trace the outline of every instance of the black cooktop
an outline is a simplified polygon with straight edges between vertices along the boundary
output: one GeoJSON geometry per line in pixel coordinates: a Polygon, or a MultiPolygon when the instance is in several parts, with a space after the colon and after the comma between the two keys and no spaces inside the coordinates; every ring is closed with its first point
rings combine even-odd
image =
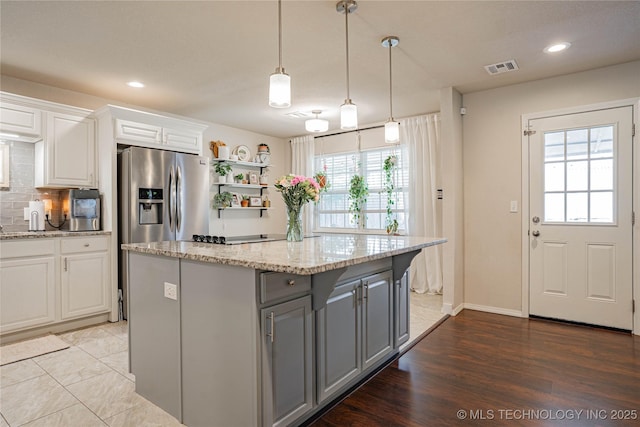
{"type": "Polygon", "coordinates": [[[286,234],[258,234],[256,235],[234,236],[227,237],[223,236],[197,235],[193,235],[192,241],[206,243],[230,245],[246,243],[253,243],[273,241],[282,240],[286,240],[286,234]]]}

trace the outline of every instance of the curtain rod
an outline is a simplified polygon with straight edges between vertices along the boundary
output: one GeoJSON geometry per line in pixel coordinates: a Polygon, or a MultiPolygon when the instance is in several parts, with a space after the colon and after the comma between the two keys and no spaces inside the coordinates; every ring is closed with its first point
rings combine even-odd
{"type": "Polygon", "coordinates": [[[333,136],[362,131],[376,129],[380,128],[384,128],[384,125],[376,125],[378,126],[374,126],[352,130],[340,132],[318,136],[314,136],[314,140],[316,138],[320,138],[333,136]]]}

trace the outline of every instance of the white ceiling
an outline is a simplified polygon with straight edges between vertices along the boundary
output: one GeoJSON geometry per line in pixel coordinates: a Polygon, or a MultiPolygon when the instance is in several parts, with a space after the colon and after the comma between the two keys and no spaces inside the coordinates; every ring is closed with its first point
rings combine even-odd
{"type": "MultiPolygon", "coordinates": [[[[292,78],[292,108],[278,110],[268,107],[268,78],[277,65],[277,1],[0,1],[1,72],[5,75],[140,106],[280,137],[304,134],[304,119],[288,117],[285,113],[318,109],[326,111],[320,117],[330,119],[330,130],[339,128],[339,108],[346,96],[344,15],[336,13],[336,1],[283,1],[283,65],[292,78]],[[145,82],[146,89],[131,89],[124,84],[135,79],[145,82]]],[[[349,17],[351,84],[351,98],[359,107],[359,124],[379,123],[388,119],[388,52],[379,42],[387,34],[400,37],[400,45],[393,50],[394,117],[404,117],[439,110],[439,88],[452,86],[465,93],[596,68],[640,59],[640,1],[388,1],[359,0],[357,11],[349,17]],[[521,70],[491,77],[482,66],[515,58],[521,70]],[[573,46],[563,54],[544,54],[542,48],[555,41],[569,41],[573,46]]]]}

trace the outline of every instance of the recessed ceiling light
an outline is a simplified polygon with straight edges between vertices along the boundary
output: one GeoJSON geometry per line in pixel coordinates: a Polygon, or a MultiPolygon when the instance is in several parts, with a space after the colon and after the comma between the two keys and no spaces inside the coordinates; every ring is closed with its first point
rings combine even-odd
{"type": "Polygon", "coordinates": [[[554,45],[547,46],[544,50],[545,53],[554,53],[559,52],[565,50],[571,46],[571,44],[567,42],[561,42],[563,43],[552,44],[554,45]]]}
{"type": "Polygon", "coordinates": [[[126,84],[129,86],[135,88],[143,88],[145,85],[143,83],[136,81],[131,81],[126,84]]]}

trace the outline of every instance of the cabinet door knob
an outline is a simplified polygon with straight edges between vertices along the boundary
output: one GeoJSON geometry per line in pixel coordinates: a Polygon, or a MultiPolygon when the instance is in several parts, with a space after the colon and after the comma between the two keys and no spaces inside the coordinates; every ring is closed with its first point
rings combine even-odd
{"type": "Polygon", "coordinates": [[[294,286],[295,284],[295,280],[293,279],[288,279],[287,284],[289,286],[294,286]]]}
{"type": "Polygon", "coordinates": [[[85,243],[84,246],[84,247],[88,247],[91,245],[89,243],[85,243]]]}

